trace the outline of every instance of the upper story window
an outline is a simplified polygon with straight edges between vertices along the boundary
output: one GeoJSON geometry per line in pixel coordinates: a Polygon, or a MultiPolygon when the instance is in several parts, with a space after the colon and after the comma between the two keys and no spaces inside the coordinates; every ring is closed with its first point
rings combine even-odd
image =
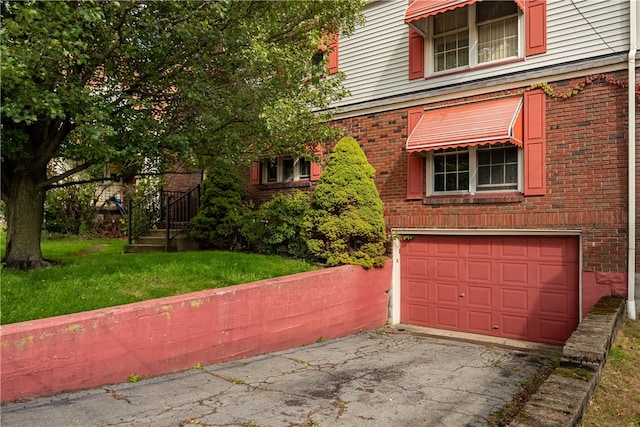
{"type": "Polygon", "coordinates": [[[546,30],[546,0],[503,0],[499,1],[461,0],[413,0],[405,12],[405,21],[409,26],[409,47],[408,51],[409,79],[412,80],[453,71],[472,69],[477,66],[494,63],[499,64],[506,60],[521,58],[545,53],[547,49],[546,30]]]}
{"type": "Polygon", "coordinates": [[[304,158],[281,157],[269,160],[263,160],[260,164],[260,181],[263,183],[271,183],[288,182],[305,180],[309,180],[311,175],[311,162],[304,158]]]}
{"type": "Polygon", "coordinates": [[[427,49],[432,51],[426,58],[432,58],[429,69],[434,73],[470,67],[489,62],[501,60],[519,56],[519,9],[515,2],[492,2],[488,1],[473,4],[446,12],[427,18],[432,20],[432,25],[427,24],[427,29],[432,28],[428,38],[427,49]]]}
{"type": "Polygon", "coordinates": [[[488,62],[513,57],[519,56],[519,41],[518,6],[513,2],[481,2],[476,5],[476,18],[478,38],[478,63],[488,62]]]}
{"type": "Polygon", "coordinates": [[[469,44],[468,9],[462,8],[434,16],[433,46],[434,70],[436,72],[453,69],[469,65],[469,44]]]}

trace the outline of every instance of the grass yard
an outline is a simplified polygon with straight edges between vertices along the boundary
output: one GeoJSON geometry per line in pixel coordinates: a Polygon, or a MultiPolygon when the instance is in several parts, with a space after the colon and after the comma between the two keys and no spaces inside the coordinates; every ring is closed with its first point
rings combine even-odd
{"type": "Polygon", "coordinates": [[[600,379],[583,417],[582,427],[640,427],[640,320],[632,321],[625,319],[614,341],[600,379]]]}
{"type": "MultiPolygon", "coordinates": [[[[32,271],[2,270],[0,293],[0,324],[6,324],[85,311],[151,299],[222,287],[313,270],[315,267],[305,262],[274,256],[214,251],[167,253],[123,254],[124,240],[88,240],[64,238],[42,240],[43,257],[60,262],[57,266],[32,271]]],[[[4,252],[3,238],[0,243],[4,252]]]]}

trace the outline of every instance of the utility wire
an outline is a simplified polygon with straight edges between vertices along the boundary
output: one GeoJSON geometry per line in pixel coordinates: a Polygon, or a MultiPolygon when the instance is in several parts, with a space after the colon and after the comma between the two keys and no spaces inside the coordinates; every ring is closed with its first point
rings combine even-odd
{"type": "MultiPolygon", "coordinates": [[[[592,29],[595,33],[606,46],[614,53],[618,56],[626,59],[626,56],[625,56],[621,54],[610,46],[608,42],[606,40],[599,32],[578,7],[574,1],[575,0],[570,0],[574,8],[580,15],[584,20],[592,29]]],[[[630,17],[631,20],[634,17],[630,17]]]]}

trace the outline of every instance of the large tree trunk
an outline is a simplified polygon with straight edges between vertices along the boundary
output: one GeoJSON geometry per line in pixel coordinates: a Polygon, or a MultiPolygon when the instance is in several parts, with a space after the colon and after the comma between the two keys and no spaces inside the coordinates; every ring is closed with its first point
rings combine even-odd
{"type": "Polygon", "coordinates": [[[7,228],[6,252],[3,261],[8,268],[31,269],[38,268],[53,264],[43,258],[40,244],[44,213],[45,190],[38,187],[38,183],[42,183],[42,179],[37,179],[38,176],[46,176],[46,170],[39,173],[32,170],[17,174],[6,187],[7,191],[3,194],[7,208],[7,228]]]}

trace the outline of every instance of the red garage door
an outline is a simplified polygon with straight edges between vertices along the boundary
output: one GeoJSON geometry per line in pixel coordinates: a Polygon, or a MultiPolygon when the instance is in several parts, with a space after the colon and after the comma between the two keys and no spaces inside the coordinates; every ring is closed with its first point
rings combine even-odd
{"type": "Polygon", "coordinates": [[[552,344],[563,344],[578,326],[578,237],[550,236],[419,236],[402,242],[400,253],[401,273],[401,323],[552,344]]]}

